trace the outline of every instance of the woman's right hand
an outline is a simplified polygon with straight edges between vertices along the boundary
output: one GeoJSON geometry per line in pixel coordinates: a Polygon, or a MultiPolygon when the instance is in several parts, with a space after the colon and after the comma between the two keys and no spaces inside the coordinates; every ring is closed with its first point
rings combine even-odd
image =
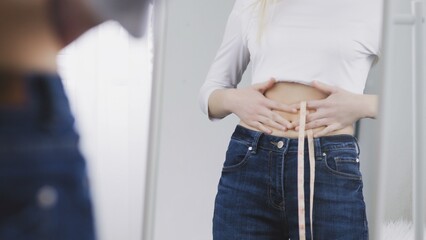
{"type": "Polygon", "coordinates": [[[275,85],[276,81],[274,78],[264,83],[256,84],[249,87],[240,89],[232,89],[229,93],[229,106],[230,111],[237,115],[241,120],[249,126],[259,130],[268,134],[272,133],[271,127],[279,130],[286,131],[292,127],[292,124],[287,120],[282,117],[276,112],[272,111],[274,110],[292,113],[296,113],[298,108],[276,102],[265,97],[264,93],[275,85]]]}

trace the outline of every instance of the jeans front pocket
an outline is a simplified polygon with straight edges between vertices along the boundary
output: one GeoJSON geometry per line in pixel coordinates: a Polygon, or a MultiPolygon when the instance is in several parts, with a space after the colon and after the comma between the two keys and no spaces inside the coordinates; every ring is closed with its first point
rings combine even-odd
{"type": "Polygon", "coordinates": [[[251,148],[250,143],[245,141],[233,138],[232,137],[226,152],[226,157],[225,162],[224,162],[222,171],[225,172],[230,172],[238,170],[246,164],[248,159],[251,154],[251,148]]]}
{"type": "Polygon", "coordinates": [[[335,151],[337,152],[330,152],[329,154],[325,154],[323,160],[325,166],[328,171],[332,174],[336,176],[341,177],[348,179],[358,180],[362,180],[362,176],[360,170],[359,158],[356,153],[335,151]]]}

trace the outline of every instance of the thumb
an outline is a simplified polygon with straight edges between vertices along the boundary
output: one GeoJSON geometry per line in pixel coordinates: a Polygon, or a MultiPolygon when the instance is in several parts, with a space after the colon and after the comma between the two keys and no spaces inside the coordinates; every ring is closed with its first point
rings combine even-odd
{"type": "Polygon", "coordinates": [[[317,89],[327,94],[330,94],[335,92],[336,90],[337,89],[333,86],[320,82],[315,80],[315,81],[312,82],[312,86],[317,89]]]}
{"type": "Polygon", "coordinates": [[[275,85],[276,81],[274,78],[271,78],[271,79],[263,83],[253,85],[253,87],[256,91],[257,90],[263,94],[264,93],[269,89],[273,87],[275,85]]]}

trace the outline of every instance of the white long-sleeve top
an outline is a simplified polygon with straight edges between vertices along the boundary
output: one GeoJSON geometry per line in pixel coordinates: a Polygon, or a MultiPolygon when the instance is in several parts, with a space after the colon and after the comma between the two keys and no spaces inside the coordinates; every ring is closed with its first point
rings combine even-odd
{"type": "Polygon", "coordinates": [[[363,93],[368,73],[375,60],[380,54],[383,0],[277,0],[267,8],[264,19],[265,23],[259,35],[259,25],[260,19],[259,0],[236,0],[235,4],[229,17],[222,43],[208,73],[206,80],[200,91],[199,100],[203,112],[208,115],[208,100],[211,93],[217,89],[236,88],[249,62],[252,61],[252,84],[264,82],[272,78],[281,81],[288,81],[309,84],[314,80],[318,80],[327,84],[337,86],[354,93],[363,93]]]}

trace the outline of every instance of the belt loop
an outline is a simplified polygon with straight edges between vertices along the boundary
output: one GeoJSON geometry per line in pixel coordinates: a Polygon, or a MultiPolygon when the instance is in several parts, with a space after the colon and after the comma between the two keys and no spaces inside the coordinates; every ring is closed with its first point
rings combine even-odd
{"type": "Polygon", "coordinates": [[[322,156],[323,152],[322,154],[321,139],[322,138],[315,138],[314,141],[315,155],[318,156],[322,156]]]}
{"type": "Polygon", "coordinates": [[[360,149],[358,141],[359,140],[355,137],[354,136],[354,141],[356,146],[357,152],[358,157],[360,154],[360,149]]]}
{"type": "Polygon", "coordinates": [[[264,134],[261,132],[256,132],[254,138],[253,137],[253,142],[251,148],[252,146],[252,151],[255,155],[256,154],[259,143],[259,141],[260,137],[264,134]]]}

